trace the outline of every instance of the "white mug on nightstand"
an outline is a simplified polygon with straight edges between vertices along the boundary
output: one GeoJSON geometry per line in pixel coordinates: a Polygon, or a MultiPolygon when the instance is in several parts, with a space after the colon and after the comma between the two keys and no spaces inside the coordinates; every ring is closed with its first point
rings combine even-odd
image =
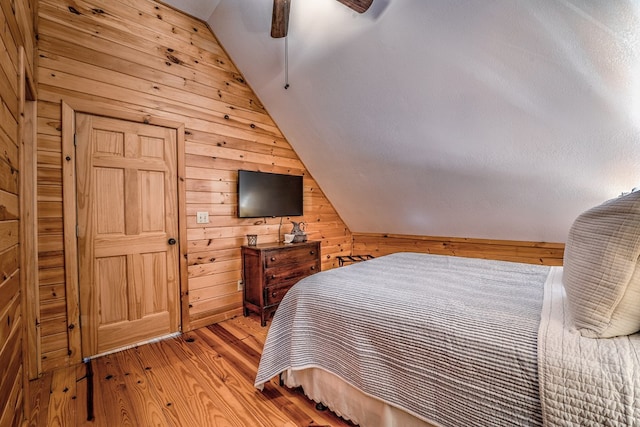
{"type": "Polygon", "coordinates": [[[292,243],[294,239],[295,235],[293,234],[284,234],[284,243],[292,243]]]}

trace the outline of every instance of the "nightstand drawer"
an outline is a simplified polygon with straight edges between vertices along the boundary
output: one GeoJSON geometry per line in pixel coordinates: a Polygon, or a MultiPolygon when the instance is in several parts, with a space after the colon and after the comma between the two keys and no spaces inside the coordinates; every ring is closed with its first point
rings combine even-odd
{"type": "Polygon", "coordinates": [[[265,253],[265,266],[268,268],[294,263],[298,264],[316,260],[319,256],[316,249],[308,246],[300,247],[291,246],[283,250],[270,250],[265,253]]]}
{"type": "Polygon", "coordinates": [[[297,281],[291,281],[281,286],[269,287],[265,288],[265,305],[270,306],[279,303],[285,295],[297,281]]]}
{"type": "Polygon", "coordinates": [[[267,286],[270,286],[274,284],[279,284],[285,281],[295,280],[296,281],[302,278],[317,272],[319,268],[318,263],[314,261],[300,265],[288,265],[286,266],[269,268],[265,270],[265,281],[267,286]]]}

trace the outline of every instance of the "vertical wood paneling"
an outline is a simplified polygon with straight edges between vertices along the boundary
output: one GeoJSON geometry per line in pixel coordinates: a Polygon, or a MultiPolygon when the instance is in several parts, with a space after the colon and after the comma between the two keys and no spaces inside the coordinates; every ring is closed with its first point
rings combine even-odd
{"type": "MultiPolygon", "coordinates": [[[[36,198],[37,166],[36,146],[37,136],[36,131],[37,113],[36,90],[34,78],[29,66],[24,48],[20,48],[20,69],[19,80],[20,108],[19,127],[20,187],[19,207],[20,213],[20,240],[21,286],[24,323],[26,336],[23,341],[24,367],[27,380],[36,378],[41,370],[40,357],[39,298],[38,286],[37,239],[37,202],[36,198]]],[[[27,382],[24,388],[28,388],[27,382]]]]}
{"type": "MultiPolygon", "coordinates": [[[[30,338],[26,332],[24,312],[27,308],[27,299],[23,290],[29,288],[21,271],[20,261],[22,252],[20,241],[33,241],[35,232],[24,228],[21,216],[24,206],[21,199],[20,189],[21,181],[28,180],[29,172],[21,180],[20,175],[25,161],[19,154],[26,155],[21,146],[28,136],[29,108],[25,103],[33,93],[28,93],[29,87],[26,76],[34,76],[34,53],[35,37],[34,22],[35,0],[18,1],[0,0],[0,267],[1,271],[0,280],[0,379],[0,426],[19,426],[30,409],[23,401],[24,394],[28,393],[27,366],[24,356],[30,338]]],[[[34,280],[33,274],[29,274],[29,280],[34,280]]]]}
{"type": "MultiPolygon", "coordinates": [[[[80,314],[79,297],[78,243],[75,237],[76,233],[71,232],[63,235],[59,240],[63,242],[64,256],[62,265],[48,265],[46,270],[63,267],[65,272],[64,280],[65,286],[65,311],[51,310],[48,314],[54,319],[65,318],[68,334],[58,334],[54,336],[47,336],[44,332],[48,319],[42,319],[43,328],[41,333],[43,340],[47,338],[52,345],[50,351],[46,352],[43,345],[42,358],[47,360],[46,366],[53,368],[70,362],[75,364],[81,360],[81,329],[78,321],[80,314]]],[[[59,161],[62,165],[62,194],[67,193],[69,197],[64,197],[62,201],[66,215],[62,218],[64,225],[63,230],[77,230],[77,205],[71,201],[75,199],[77,192],[74,140],[73,132],[65,132],[61,137],[61,157],[59,161]]],[[[68,104],[62,101],[61,110],[61,124],[66,129],[75,129],[76,123],[74,112],[68,104]]],[[[46,257],[50,255],[51,250],[43,251],[46,257]]]]}
{"type": "MultiPolygon", "coordinates": [[[[74,242],[65,241],[62,226],[73,227],[73,212],[63,218],[62,190],[69,191],[72,179],[64,170],[64,158],[74,153],[62,149],[62,126],[74,126],[61,120],[60,102],[64,101],[77,111],[99,110],[101,114],[154,124],[164,120],[184,124],[184,150],[177,155],[186,168],[179,172],[178,191],[181,263],[182,326],[184,330],[219,321],[241,313],[241,292],[237,291],[237,281],[241,278],[240,246],[246,242],[246,234],[258,234],[259,242],[274,242],[292,227],[287,217],[280,228],[280,219],[238,219],[236,214],[237,196],[236,191],[237,169],[244,169],[304,175],[305,216],[294,220],[306,222],[309,238],[322,241],[323,269],[338,266],[334,256],[351,252],[351,234],[253,92],[226,54],[207,25],[152,0],[74,0],[72,5],[62,0],[41,0],[39,4],[38,200],[40,277],[52,277],[40,287],[42,293],[51,291],[51,286],[68,289],[73,271],[68,260],[65,275],[50,274],[65,267],[64,250],[74,242]],[[195,217],[198,211],[209,211],[210,224],[196,224],[195,217]]],[[[55,326],[68,315],[57,297],[42,300],[43,370],[69,363],[67,351],[74,346],[55,326]]]]}

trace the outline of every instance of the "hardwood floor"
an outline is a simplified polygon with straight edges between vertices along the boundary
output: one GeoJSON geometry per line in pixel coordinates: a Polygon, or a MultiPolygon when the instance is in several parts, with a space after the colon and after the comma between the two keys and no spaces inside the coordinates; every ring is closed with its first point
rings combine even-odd
{"type": "Polygon", "coordinates": [[[261,328],[257,317],[239,317],[186,333],[178,337],[130,349],[95,359],[88,364],[57,370],[31,382],[32,426],[250,426],[352,426],[329,411],[317,411],[314,403],[305,397],[300,389],[293,390],[279,386],[276,379],[267,384],[263,392],[256,390],[253,383],[268,328],[261,328]]]}

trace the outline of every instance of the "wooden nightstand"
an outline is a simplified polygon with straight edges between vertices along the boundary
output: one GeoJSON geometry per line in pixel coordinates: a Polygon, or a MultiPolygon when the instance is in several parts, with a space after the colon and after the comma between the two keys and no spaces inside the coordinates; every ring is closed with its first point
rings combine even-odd
{"type": "Polygon", "coordinates": [[[320,241],[310,241],[302,243],[282,244],[262,244],[255,246],[242,246],[243,279],[244,283],[243,302],[243,310],[245,317],[251,312],[258,313],[261,317],[261,325],[265,326],[267,320],[275,310],[287,291],[302,278],[320,271],[320,241]]]}

